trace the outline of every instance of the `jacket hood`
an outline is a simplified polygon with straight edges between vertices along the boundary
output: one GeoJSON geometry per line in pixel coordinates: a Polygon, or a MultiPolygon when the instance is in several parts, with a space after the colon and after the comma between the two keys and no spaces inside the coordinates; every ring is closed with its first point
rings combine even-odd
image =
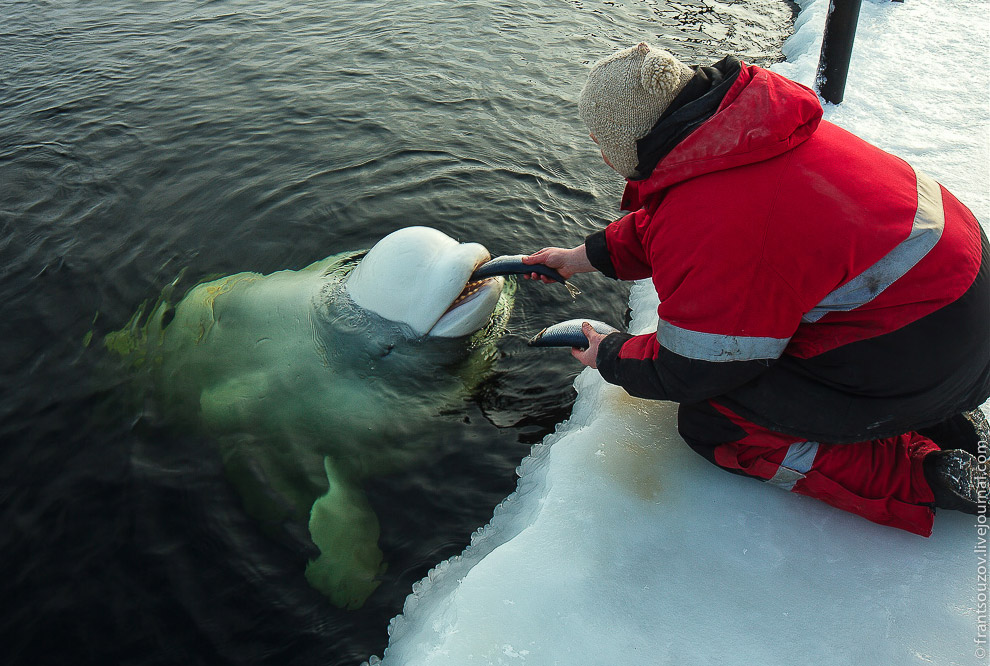
{"type": "Polygon", "coordinates": [[[765,69],[742,63],[740,73],[712,117],[692,132],[661,160],[647,179],[628,182],[622,201],[623,210],[635,210],[642,207],[665,189],[680,182],[705,174],[763,161],[786,152],[809,138],[819,126],[823,111],[817,96],[811,89],[765,69]]]}

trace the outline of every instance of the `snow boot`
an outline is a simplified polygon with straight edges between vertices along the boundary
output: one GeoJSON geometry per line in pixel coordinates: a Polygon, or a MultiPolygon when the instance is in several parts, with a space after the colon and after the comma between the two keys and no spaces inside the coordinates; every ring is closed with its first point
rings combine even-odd
{"type": "Polygon", "coordinates": [[[918,433],[932,440],[943,450],[960,449],[978,457],[981,453],[985,455],[990,454],[990,450],[986,448],[990,439],[990,425],[982,411],[978,408],[971,411],[958,414],[940,423],[930,427],[917,430],[918,433]],[[982,440],[984,449],[980,452],[980,444],[982,440]]]}
{"type": "Polygon", "coordinates": [[[969,514],[976,515],[979,511],[980,504],[987,504],[988,480],[986,465],[980,465],[976,457],[966,451],[955,449],[934,451],[925,457],[923,463],[924,476],[934,494],[934,507],[944,509],[960,511],[969,514]]]}

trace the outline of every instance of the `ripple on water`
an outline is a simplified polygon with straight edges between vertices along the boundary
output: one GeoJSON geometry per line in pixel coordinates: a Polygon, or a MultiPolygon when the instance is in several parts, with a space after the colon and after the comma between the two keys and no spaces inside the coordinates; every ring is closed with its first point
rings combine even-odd
{"type": "Polygon", "coordinates": [[[577,368],[565,350],[529,350],[525,339],[550,322],[584,316],[624,325],[627,292],[599,275],[574,279],[583,294],[575,301],[559,286],[523,284],[494,369],[469,402],[447,417],[436,460],[412,471],[377,478],[364,488],[380,519],[389,572],[364,609],[349,614],[332,608],[298,575],[309,553],[304,534],[263,535],[227,483],[215,443],[205,435],[175,428],[117,372],[109,372],[99,340],[180,275],[179,292],[208,276],[299,267],[339,251],[369,247],[390,230],[414,224],[432,225],[461,240],[482,242],[495,256],[575,243],[614,217],[621,184],[601,162],[577,117],[576,101],[590,61],[646,38],[689,62],[711,62],[727,51],[759,64],[774,61],[792,20],[793,5],[780,0],[541,0],[446,2],[398,0],[292,3],[255,0],[69,3],[13,0],[4,4],[1,46],[4,132],[0,142],[0,332],[3,384],[0,394],[0,543],[8,573],[0,588],[8,602],[0,627],[9,664],[73,661],[156,663],[354,663],[385,648],[385,628],[416,580],[438,561],[459,552],[514,485],[516,465],[569,411],[577,368]]]}

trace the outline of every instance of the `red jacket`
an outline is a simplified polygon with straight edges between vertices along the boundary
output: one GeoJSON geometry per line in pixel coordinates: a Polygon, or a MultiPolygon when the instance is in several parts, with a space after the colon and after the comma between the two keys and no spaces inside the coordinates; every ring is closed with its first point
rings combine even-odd
{"type": "Polygon", "coordinates": [[[933,423],[983,402],[990,391],[990,293],[987,289],[987,242],[973,214],[938,183],[902,161],[822,119],[822,107],[812,90],[766,70],[744,64],[713,116],[677,144],[643,181],[629,181],[622,207],[634,211],[588,239],[589,258],[604,273],[627,280],[651,277],[660,299],[658,333],[635,336],[614,334],[600,347],[598,365],[604,377],[639,396],[694,402],[715,397],[763,426],[827,441],[852,441],[868,436],[888,436],[933,423]]]}

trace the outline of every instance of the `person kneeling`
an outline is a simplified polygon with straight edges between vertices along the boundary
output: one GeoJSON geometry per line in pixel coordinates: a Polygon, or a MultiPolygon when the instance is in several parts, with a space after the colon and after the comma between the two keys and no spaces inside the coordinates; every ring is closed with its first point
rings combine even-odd
{"type": "Polygon", "coordinates": [[[607,164],[628,180],[621,207],[630,212],[573,248],[544,248],[523,260],[557,269],[563,277],[596,270],[616,280],[652,279],[660,300],[657,333],[599,335],[586,326],[589,348],[574,355],[634,396],[679,402],[679,431],[689,446],[719,467],[817,498],[881,524],[930,536],[936,507],[976,513],[986,494],[986,469],[976,456],[986,454],[987,422],[978,408],[990,395],[990,266],[987,236],[971,211],[931,177],[826,120],[815,92],[773,72],[727,57],[712,66],[688,67],[668,53],[642,43],[595,63],[581,94],[578,110],[607,164]]]}

